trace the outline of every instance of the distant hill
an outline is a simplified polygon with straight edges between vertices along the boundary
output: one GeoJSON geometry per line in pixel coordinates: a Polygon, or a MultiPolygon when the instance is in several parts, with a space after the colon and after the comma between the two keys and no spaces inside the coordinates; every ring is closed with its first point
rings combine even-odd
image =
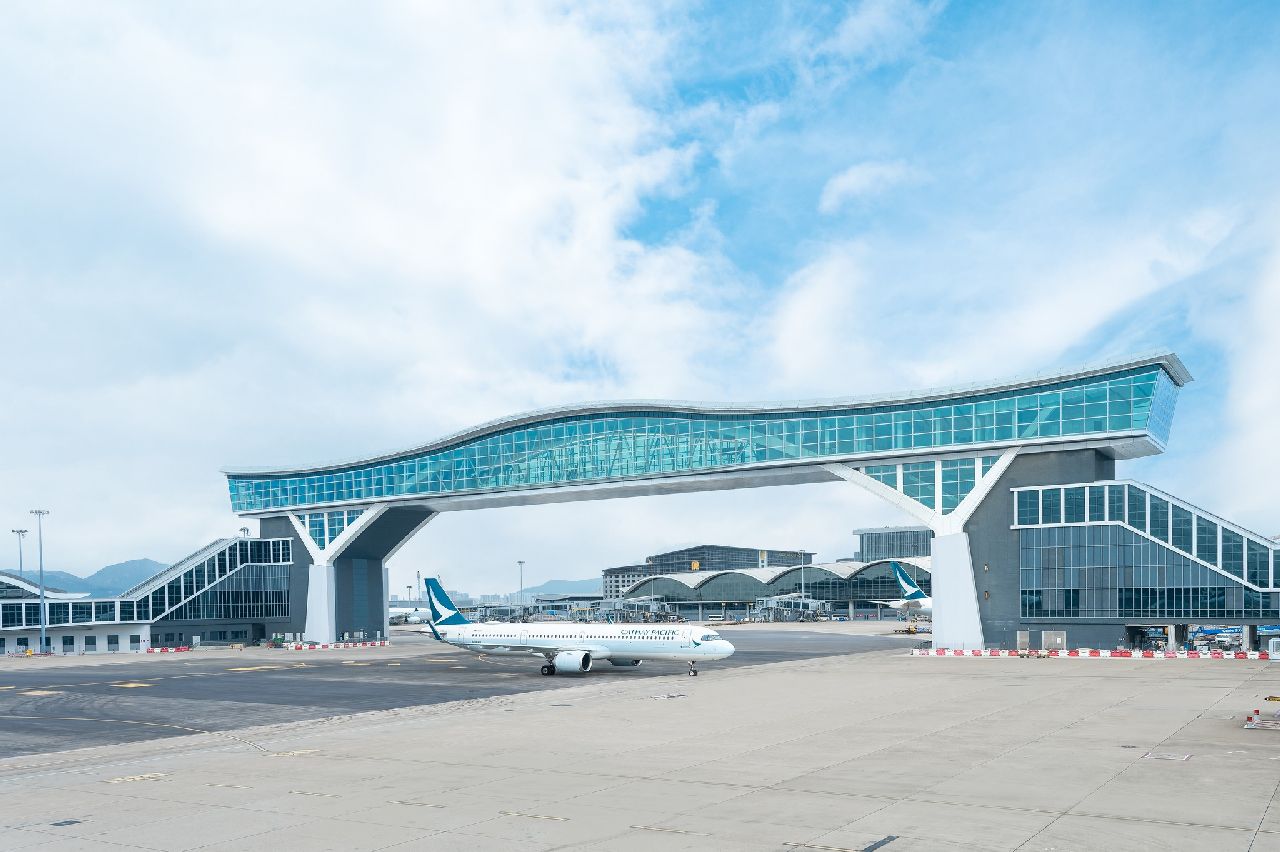
{"type": "MultiPolygon", "coordinates": [[[[169,566],[150,559],[137,559],[106,566],[87,577],[81,577],[67,572],[46,570],[44,574],[46,587],[74,593],[85,593],[97,597],[113,597],[169,566]]],[[[33,582],[37,580],[38,570],[31,566],[24,566],[26,579],[33,582]]],[[[10,569],[10,573],[17,574],[16,569],[10,569]]]]}
{"type": "Polygon", "coordinates": [[[551,580],[535,587],[529,587],[524,590],[524,595],[548,594],[602,594],[602,578],[596,578],[579,580],[551,580]]]}

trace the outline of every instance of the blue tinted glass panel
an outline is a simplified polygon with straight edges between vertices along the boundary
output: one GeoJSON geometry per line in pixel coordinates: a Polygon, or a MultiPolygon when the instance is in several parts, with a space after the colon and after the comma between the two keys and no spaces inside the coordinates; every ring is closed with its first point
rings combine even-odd
{"type": "Polygon", "coordinates": [[[935,508],[935,476],[936,466],[934,462],[907,463],[902,466],[903,493],[907,496],[918,501],[929,508],[935,508]]]}
{"type": "Polygon", "coordinates": [[[1146,492],[1133,486],[1127,486],[1128,502],[1128,510],[1127,523],[1131,526],[1143,531],[1147,530],[1146,503],[1146,492]]]}
{"type": "Polygon", "coordinates": [[[1063,510],[1065,523],[1083,523],[1085,519],[1085,487],[1076,487],[1064,489],[1063,494],[1064,503],[1063,510]]]}
{"type": "Polygon", "coordinates": [[[1176,504],[1171,507],[1171,534],[1170,541],[1178,549],[1190,555],[1193,551],[1193,541],[1192,512],[1176,504]]]}
{"type": "Polygon", "coordinates": [[[1213,565],[1218,565],[1218,528],[1215,523],[1202,517],[1196,516],[1196,556],[1203,561],[1213,565]]]}
{"type": "Polygon", "coordinates": [[[1107,490],[1107,521],[1125,522],[1125,485],[1108,485],[1107,490]]]}
{"type": "Polygon", "coordinates": [[[1016,524],[1021,525],[1036,525],[1040,523],[1040,493],[1035,490],[1016,491],[1017,501],[1017,517],[1016,524]]]}
{"type": "Polygon", "coordinates": [[[941,509],[944,514],[954,510],[959,504],[972,490],[976,482],[975,467],[976,459],[943,460],[941,473],[942,481],[942,494],[941,509]]]}
{"type": "Polygon", "coordinates": [[[1041,506],[1042,524],[1058,524],[1062,522],[1062,489],[1052,488],[1043,490],[1041,494],[1041,506]]]}
{"type": "Polygon", "coordinates": [[[874,465],[863,468],[863,472],[868,476],[875,479],[892,488],[897,489],[897,465],[874,465]]]}
{"type": "Polygon", "coordinates": [[[1092,522],[1100,522],[1106,520],[1106,511],[1105,486],[1088,486],[1088,520],[1092,522]]]}
{"type": "Polygon", "coordinates": [[[1269,548],[1249,539],[1246,545],[1246,578],[1249,582],[1262,587],[1270,586],[1269,573],[1269,548]]]}
{"type": "Polygon", "coordinates": [[[1234,576],[1243,577],[1244,555],[1243,537],[1239,534],[1224,528],[1221,532],[1221,568],[1234,576]]]}
{"type": "Polygon", "coordinates": [[[1170,507],[1168,502],[1152,494],[1150,498],[1150,534],[1159,540],[1169,542],[1170,507]]]}

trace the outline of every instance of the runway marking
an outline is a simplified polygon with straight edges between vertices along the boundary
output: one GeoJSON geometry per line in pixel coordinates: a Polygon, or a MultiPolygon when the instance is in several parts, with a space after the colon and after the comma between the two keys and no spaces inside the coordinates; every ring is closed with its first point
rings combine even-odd
{"type": "Polygon", "coordinates": [[[468,667],[459,665],[449,667],[452,669],[465,669],[468,667]]]}
{"type": "MultiPolygon", "coordinates": [[[[230,668],[226,671],[239,672],[248,672],[281,669],[281,666],[273,665],[260,665],[262,666],[240,667],[230,668]]],[[[152,680],[157,680],[160,678],[152,678],[152,680]]]]}
{"type": "Polygon", "coordinates": [[[20,692],[19,695],[37,697],[61,694],[61,691],[51,690],[33,689],[20,692]]]}
{"type": "Polygon", "coordinates": [[[167,777],[169,773],[146,773],[138,775],[117,777],[113,779],[106,779],[105,783],[113,784],[134,782],[156,780],[160,778],[167,777]]]}
{"type": "Polygon", "coordinates": [[[642,830],[666,833],[672,833],[684,835],[707,836],[712,836],[706,833],[694,831],[643,825],[631,825],[630,828],[638,830],[642,830]]]}
{"type": "Polygon", "coordinates": [[[333,794],[328,794],[319,792],[305,791],[292,790],[288,792],[292,794],[316,797],[340,798],[340,796],[333,794]]]}
{"type": "Polygon", "coordinates": [[[387,803],[397,805],[418,806],[432,808],[442,809],[446,806],[432,803],[417,802],[401,800],[391,800],[387,803]]]}
{"type": "Polygon", "coordinates": [[[110,686],[121,688],[148,688],[155,685],[151,683],[137,682],[120,682],[110,684],[110,686]]]}
{"type": "Polygon", "coordinates": [[[456,658],[451,659],[435,658],[429,658],[424,661],[428,662],[447,663],[452,663],[457,661],[456,658]]]}
{"type": "Polygon", "coordinates": [[[351,666],[369,666],[372,664],[368,662],[346,661],[342,661],[342,665],[351,666]]]}
{"type": "Polygon", "coordinates": [[[298,756],[316,753],[319,749],[303,749],[299,750],[269,753],[267,756],[272,757],[287,757],[298,756]]]}
{"type": "Polygon", "coordinates": [[[389,666],[399,666],[402,664],[398,662],[391,662],[386,664],[389,666]]]}
{"type": "Polygon", "coordinates": [[[231,784],[211,783],[206,783],[205,786],[220,788],[243,789],[254,789],[248,786],[231,784]]]}
{"type": "Polygon", "coordinates": [[[569,821],[570,818],[555,816],[531,814],[527,813],[506,811],[499,811],[500,815],[552,821],[569,821]]]}
{"type": "Polygon", "coordinates": [[[897,839],[897,836],[890,835],[865,847],[858,848],[844,847],[809,843],[789,842],[782,842],[784,846],[803,849],[823,850],[823,852],[873,852],[897,839]]]}

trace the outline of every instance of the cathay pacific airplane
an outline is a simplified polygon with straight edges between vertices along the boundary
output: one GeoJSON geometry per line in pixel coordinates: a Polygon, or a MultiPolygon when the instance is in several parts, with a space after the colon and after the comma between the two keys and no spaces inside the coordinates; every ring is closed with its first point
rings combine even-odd
{"type": "Polygon", "coordinates": [[[891,562],[891,567],[903,593],[903,598],[896,600],[873,600],[872,602],[886,606],[904,613],[910,614],[931,616],[932,610],[932,598],[924,592],[897,562],[891,562]]]}
{"type": "Polygon", "coordinates": [[[590,671],[595,660],[608,660],[613,666],[638,666],[644,660],[683,661],[689,664],[689,676],[697,676],[697,662],[725,659],[734,653],[735,647],[713,631],[699,626],[654,624],[625,624],[591,625],[563,622],[497,623],[475,624],[463,617],[435,578],[427,578],[425,582],[429,610],[428,629],[437,640],[477,653],[510,656],[540,656],[546,660],[540,671],[544,675],[590,671]]]}

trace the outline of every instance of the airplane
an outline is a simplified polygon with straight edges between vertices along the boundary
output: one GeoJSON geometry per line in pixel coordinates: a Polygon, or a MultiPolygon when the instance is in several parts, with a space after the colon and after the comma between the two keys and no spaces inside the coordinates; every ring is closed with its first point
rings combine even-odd
{"type": "Polygon", "coordinates": [[[418,608],[412,608],[394,607],[389,609],[389,618],[394,623],[415,624],[419,624],[423,623],[426,612],[418,608]]]}
{"type": "Polygon", "coordinates": [[[896,600],[872,600],[873,603],[883,605],[907,614],[931,616],[932,610],[932,598],[924,592],[897,562],[890,562],[895,577],[903,592],[903,598],[896,600]]]}
{"type": "Polygon", "coordinates": [[[588,673],[596,661],[607,660],[614,666],[639,666],[643,660],[683,661],[689,664],[688,676],[697,676],[697,662],[726,659],[735,652],[734,646],[714,631],[699,626],[655,624],[614,624],[598,625],[562,622],[474,624],[461,614],[436,579],[427,577],[428,629],[437,640],[477,653],[508,656],[542,656],[546,661],[540,672],[545,676],[571,672],[588,673]]]}

